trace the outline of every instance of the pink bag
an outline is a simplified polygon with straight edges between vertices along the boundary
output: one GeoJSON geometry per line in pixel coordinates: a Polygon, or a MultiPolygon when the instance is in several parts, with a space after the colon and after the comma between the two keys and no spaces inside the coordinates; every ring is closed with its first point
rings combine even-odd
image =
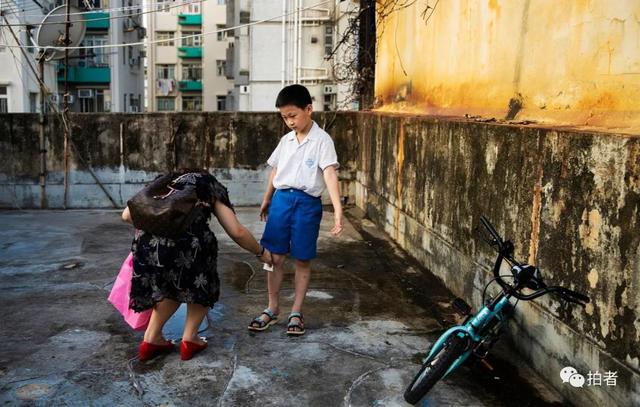
{"type": "Polygon", "coordinates": [[[120,271],[114,283],[108,299],[123,316],[126,322],[135,330],[145,330],[151,318],[152,308],[139,313],[129,308],[130,293],[131,287],[131,283],[133,272],[133,256],[130,252],[121,267],[120,271]]]}

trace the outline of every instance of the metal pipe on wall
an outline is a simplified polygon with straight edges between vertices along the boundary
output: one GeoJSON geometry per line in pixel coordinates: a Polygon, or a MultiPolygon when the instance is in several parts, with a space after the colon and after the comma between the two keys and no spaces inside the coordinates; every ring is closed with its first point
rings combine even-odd
{"type": "Polygon", "coordinates": [[[282,0],[282,20],[281,29],[282,39],[281,50],[282,54],[281,59],[282,64],[281,71],[281,88],[283,88],[285,84],[286,60],[286,8],[287,10],[286,4],[287,0],[282,0]]]}
{"type": "Polygon", "coordinates": [[[297,44],[298,39],[297,34],[298,30],[299,6],[299,0],[294,0],[294,30],[293,34],[294,38],[293,44],[294,42],[293,65],[293,82],[296,83],[298,82],[298,71],[297,62],[298,42],[297,44]]]}

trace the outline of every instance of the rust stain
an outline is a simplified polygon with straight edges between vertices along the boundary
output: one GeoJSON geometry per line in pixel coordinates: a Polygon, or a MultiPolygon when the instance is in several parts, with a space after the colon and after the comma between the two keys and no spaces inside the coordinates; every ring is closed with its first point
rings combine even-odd
{"type": "Polygon", "coordinates": [[[398,139],[398,149],[396,167],[396,194],[397,200],[395,208],[395,217],[394,221],[395,225],[394,230],[396,235],[395,238],[398,239],[400,231],[400,214],[402,206],[402,186],[404,182],[403,179],[404,150],[404,120],[400,120],[400,129],[398,139]]]}
{"type": "Polygon", "coordinates": [[[619,106],[620,103],[618,98],[613,93],[606,91],[601,92],[593,94],[589,94],[585,96],[577,102],[576,107],[579,110],[588,110],[592,109],[603,110],[616,110],[619,106]]]}

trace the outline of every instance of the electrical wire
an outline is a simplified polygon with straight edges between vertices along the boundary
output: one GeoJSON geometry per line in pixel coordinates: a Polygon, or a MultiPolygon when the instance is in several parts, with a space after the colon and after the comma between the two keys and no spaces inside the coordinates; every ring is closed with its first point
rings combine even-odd
{"type": "MultiPolygon", "coordinates": [[[[6,45],[6,47],[32,49],[45,48],[51,50],[63,51],[66,49],[70,50],[83,49],[114,48],[121,48],[130,46],[147,45],[157,44],[193,38],[200,38],[204,36],[225,32],[260,24],[281,18],[297,12],[296,10],[290,12],[272,17],[256,21],[231,27],[227,27],[223,29],[219,29],[206,32],[171,38],[157,40],[133,42],[134,43],[109,44],[89,46],[52,47],[41,47],[37,45],[30,46],[20,45],[6,45]]],[[[314,5],[299,9],[301,11],[322,5],[333,0],[326,0],[314,5]]]]}
{"type": "MultiPolygon", "coordinates": [[[[70,16],[75,15],[80,15],[89,14],[97,12],[108,12],[127,11],[148,8],[155,8],[161,5],[161,8],[155,11],[162,12],[164,9],[177,7],[183,5],[187,5],[193,3],[203,3],[210,0],[203,0],[199,1],[194,1],[182,2],[177,4],[169,5],[168,1],[145,4],[134,5],[109,8],[98,8],[90,10],[77,12],[73,12],[69,13],[70,16]]],[[[38,17],[42,17],[42,14],[27,14],[21,16],[25,17],[29,16],[38,17]]],[[[174,3],[177,1],[173,0],[170,3],[174,3]]],[[[21,14],[19,12],[15,14],[21,14]]]]}

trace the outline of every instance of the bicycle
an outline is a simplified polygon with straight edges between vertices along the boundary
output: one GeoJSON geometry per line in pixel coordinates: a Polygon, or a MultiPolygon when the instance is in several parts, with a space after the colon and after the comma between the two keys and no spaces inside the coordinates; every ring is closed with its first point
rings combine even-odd
{"type": "Polygon", "coordinates": [[[560,286],[546,286],[537,267],[518,262],[513,257],[514,246],[512,242],[503,240],[486,217],[482,216],[481,221],[485,231],[482,238],[494,248],[498,254],[493,270],[494,278],[485,285],[482,297],[482,307],[475,315],[471,315],[471,307],[460,299],[454,300],[454,306],[463,312],[466,318],[462,324],[452,327],[445,331],[433,345],[420,370],[404,393],[404,398],[408,403],[415,404],[421,400],[437,382],[452,373],[471,356],[484,359],[500,335],[504,326],[520,300],[529,301],[550,293],[555,294],[566,301],[585,307],[590,300],[587,296],[560,286]],[[487,289],[495,280],[503,291],[496,296],[485,301],[487,289]],[[511,275],[501,275],[500,270],[503,259],[511,266],[511,275]],[[534,292],[528,294],[524,293],[525,288],[534,292]],[[511,304],[512,297],[516,299],[515,304],[511,304]],[[513,279],[511,284],[505,278],[513,279]]]}

